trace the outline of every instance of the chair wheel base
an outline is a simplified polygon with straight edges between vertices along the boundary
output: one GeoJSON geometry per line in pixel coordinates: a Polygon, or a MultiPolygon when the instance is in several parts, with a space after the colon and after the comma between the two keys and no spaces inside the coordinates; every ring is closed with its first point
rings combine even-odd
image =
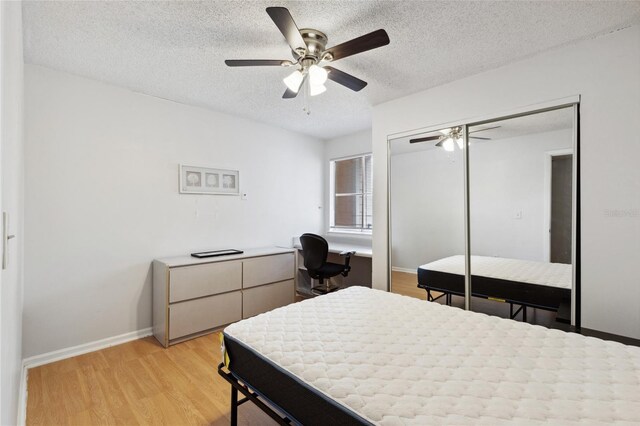
{"type": "Polygon", "coordinates": [[[312,293],[317,294],[326,294],[337,290],[341,287],[337,285],[331,285],[327,286],[323,284],[315,287],[312,287],[312,293]]]}

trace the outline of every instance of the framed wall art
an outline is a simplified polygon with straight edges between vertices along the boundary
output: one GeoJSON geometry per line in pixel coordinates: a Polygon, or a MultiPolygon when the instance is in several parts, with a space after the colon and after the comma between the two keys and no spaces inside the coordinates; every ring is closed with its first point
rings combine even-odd
{"type": "Polygon", "coordinates": [[[239,171],[235,170],[218,169],[192,166],[180,165],[180,173],[179,192],[186,194],[207,194],[230,195],[239,195],[239,171]]]}

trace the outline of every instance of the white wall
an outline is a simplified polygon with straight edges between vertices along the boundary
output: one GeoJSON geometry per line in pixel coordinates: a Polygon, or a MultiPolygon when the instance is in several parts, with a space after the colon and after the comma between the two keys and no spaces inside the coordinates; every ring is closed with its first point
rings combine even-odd
{"type": "Polygon", "coordinates": [[[10,224],[9,232],[17,237],[9,241],[7,269],[2,271],[0,286],[0,373],[0,424],[13,424],[17,423],[19,389],[21,373],[22,348],[23,264],[23,160],[23,66],[21,2],[0,2],[0,38],[1,42],[0,91],[1,100],[0,113],[2,174],[2,211],[9,213],[10,224]]]}
{"type": "Polygon", "coordinates": [[[392,264],[395,269],[407,272],[415,272],[418,266],[437,259],[454,255],[464,253],[464,174],[462,153],[459,149],[450,153],[438,148],[391,156],[391,216],[392,264]]]}
{"type": "Polygon", "coordinates": [[[322,141],[241,118],[134,93],[124,89],[29,64],[25,71],[26,168],[25,192],[26,216],[24,339],[25,357],[146,328],[151,326],[151,262],[153,258],[184,254],[204,249],[291,245],[291,236],[307,231],[318,232],[322,229],[322,183],[324,148],[322,141]],[[249,193],[246,202],[235,196],[187,195],[178,194],[178,163],[240,170],[241,191],[249,193]]]}
{"type": "Polygon", "coordinates": [[[478,143],[470,147],[470,205],[471,253],[477,255],[502,257],[538,261],[549,261],[545,257],[546,231],[548,234],[547,209],[545,183],[547,152],[572,148],[573,134],[571,129],[557,131],[534,134],[513,138],[478,143]],[[521,212],[521,218],[516,218],[516,212],[521,212]]]}
{"type": "Polygon", "coordinates": [[[328,140],[325,143],[325,158],[327,161],[344,157],[372,152],[372,133],[370,128],[359,132],[328,140]]]}
{"type": "MultiPolygon", "coordinates": [[[[329,230],[330,222],[330,196],[331,192],[330,183],[330,169],[329,162],[332,160],[372,152],[372,136],[371,129],[358,132],[325,141],[324,162],[324,198],[325,202],[324,227],[325,232],[329,230]]],[[[367,235],[364,239],[371,239],[367,235]]]]}
{"type": "Polygon", "coordinates": [[[501,115],[513,109],[567,96],[581,94],[581,128],[582,302],[582,323],[584,327],[640,338],[640,289],[637,266],[640,255],[640,171],[638,164],[640,153],[640,25],[555,50],[506,66],[376,106],[373,121],[374,185],[374,283],[377,288],[387,288],[387,235],[385,231],[387,218],[387,172],[385,162],[377,160],[386,158],[386,137],[392,133],[490,114],[501,115]]]}

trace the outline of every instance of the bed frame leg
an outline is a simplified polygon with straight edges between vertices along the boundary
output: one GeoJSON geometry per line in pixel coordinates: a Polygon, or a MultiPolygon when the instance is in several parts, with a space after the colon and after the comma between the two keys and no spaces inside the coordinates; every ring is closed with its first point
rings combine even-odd
{"type": "Polygon", "coordinates": [[[432,297],[431,293],[429,289],[426,289],[427,297],[427,301],[433,301],[433,295],[432,297]]]}
{"type": "Polygon", "coordinates": [[[523,322],[527,322],[527,307],[525,306],[523,306],[523,312],[522,319],[523,317],[523,322]]]}
{"type": "Polygon", "coordinates": [[[238,391],[233,385],[231,388],[231,416],[230,425],[233,426],[237,426],[238,422],[237,416],[238,412],[238,391]]]}

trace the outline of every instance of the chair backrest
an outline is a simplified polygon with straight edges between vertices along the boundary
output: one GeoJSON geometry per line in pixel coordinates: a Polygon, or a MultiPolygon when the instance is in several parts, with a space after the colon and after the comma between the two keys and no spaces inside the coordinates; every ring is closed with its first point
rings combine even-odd
{"type": "Polygon", "coordinates": [[[300,238],[302,248],[302,252],[304,260],[304,265],[310,272],[318,269],[326,263],[328,252],[328,242],[321,236],[309,233],[305,233],[300,238]]]}

